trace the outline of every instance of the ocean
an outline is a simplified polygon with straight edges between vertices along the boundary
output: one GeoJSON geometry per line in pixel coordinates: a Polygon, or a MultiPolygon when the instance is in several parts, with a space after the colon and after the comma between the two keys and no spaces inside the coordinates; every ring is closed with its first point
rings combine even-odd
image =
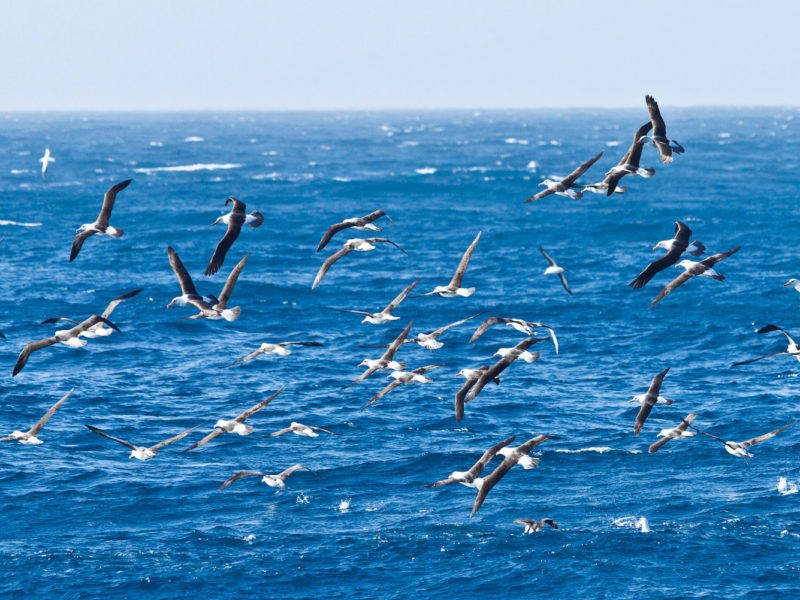
{"type": "Polygon", "coordinates": [[[255,113],[24,113],[0,115],[0,332],[0,435],[31,427],[70,388],[76,389],[39,434],[43,446],[0,443],[0,591],[64,598],[189,598],[251,595],[276,598],[724,598],[800,597],[800,427],[753,446],[747,463],[706,436],[672,441],[653,454],[647,452],[661,430],[696,412],[695,426],[728,440],[744,441],[797,419],[798,361],[787,355],[733,368],[732,363],[786,349],[782,333],[754,334],[758,328],[773,323],[800,337],[800,295],[782,284],[800,273],[795,243],[800,212],[800,110],[793,108],[672,109],[661,99],[667,130],[687,151],[663,166],[654,147],[645,147],[641,164],[657,169],[653,178],[626,177],[627,193],[574,200],[555,195],[523,205],[545,177],[565,175],[601,150],[605,154],[580,181],[598,182],[626,151],[647,110],[255,113]],[[467,342],[481,320],[491,316],[520,318],[553,326],[561,348],[539,342],[540,360],[513,364],[469,404],[459,425],[453,407],[459,369],[494,364],[498,348],[513,346],[526,336],[497,324],[472,345],[467,342]],[[686,223],[712,254],[742,247],[716,267],[727,279],[694,278],[648,309],[661,288],[681,271],[670,266],[638,292],[626,285],[656,256],[655,242],[671,238],[676,219],[686,223]],[[458,484],[427,489],[421,486],[468,469],[488,447],[515,435],[514,446],[540,433],[559,437],[534,448],[538,469],[512,468],[470,518],[476,491],[458,484]],[[361,409],[389,381],[386,370],[345,388],[381,350],[413,319],[412,336],[476,314],[481,315],[442,334],[443,347],[434,353],[409,343],[396,356],[411,368],[439,363],[430,383],[399,386],[366,410],[361,409]],[[34,352],[21,374],[10,377],[21,348],[65,326],[40,324],[49,316],[84,320],[119,295],[140,288],[144,291],[119,305],[110,318],[121,330],[75,350],[60,344],[34,352]],[[166,255],[173,246],[202,294],[219,293],[231,268],[250,253],[228,305],[242,307],[238,321],[185,320],[195,309],[165,306],[181,292],[166,255]],[[449,282],[462,254],[482,231],[462,284],[477,289],[470,298],[408,297],[395,311],[398,321],[376,326],[336,309],[378,311],[418,277],[417,294],[449,282]],[[211,227],[231,194],[266,217],[261,228],[244,227],[216,276],[202,274],[226,226],[211,227]],[[68,258],[76,228],[97,218],[105,190],[128,177],[134,181],[117,196],[110,223],[125,230],[122,238],[90,237],[73,263],[68,258]],[[283,392],[246,422],[256,430],[248,437],[226,434],[189,453],[181,450],[283,386],[283,392]],[[201,423],[199,429],[146,462],[128,459],[129,449],[88,431],[85,423],[137,444],[150,445],[201,423]],[[324,259],[352,237],[387,236],[408,254],[386,244],[340,258],[313,291],[310,286],[324,259]],[[638,438],[632,432],[638,405],[627,402],[669,366],[660,392],[674,403],[654,407],[638,438]],[[382,233],[344,230],[320,254],[314,251],[328,225],[380,209],[382,233]],[[290,476],[280,494],[251,476],[217,491],[239,469],[277,473],[297,462],[309,467],[290,476]],[[324,345],[293,347],[289,356],[267,355],[221,370],[266,342],[313,341],[324,345]],[[339,435],[262,437],[294,421],[329,429],[339,435]],[[572,297],[549,275],[539,245],[566,268],[572,297]],[[525,536],[515,518],[553,518],[560,527],[525,536]],[[55,160],[42,180],[38,159],[49,145],[55,160]],[[643,516],[651,532],[634,525],[643,516]]]}

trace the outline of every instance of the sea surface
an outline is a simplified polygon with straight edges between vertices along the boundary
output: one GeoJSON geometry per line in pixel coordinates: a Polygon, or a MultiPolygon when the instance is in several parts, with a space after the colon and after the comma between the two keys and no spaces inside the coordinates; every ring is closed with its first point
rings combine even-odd
{"type": "Polygon", "coordinates": [[[626,151],[647,110],[136,114],[0,114],[0,350],[0,434],[30,427],[71,388],[76,389],[40,433],[43,445],[0,444],[0,591],[54,598],[190,598],[223,597],[318,598],[799,598],[800,583],[800,425],[754,447],[748,463],[705,435],[670,442],[653,455],[646,451],[659,432],[694,411],[698,428],[740,442],[798,419],[799,361],[784,355],[736,368],[731,363],[786,349],[781,332],[757,335],[755,330],[771,322],[800,337],[800,294],[782,284],[799,275],[800,109],[672,109],[661,99],[667,130],[687,151],[663,166],[654,147],[645,147],[641,165],[657,168],[654,178],[625,177],[628,192],[610,197],[588,194],[578,201],[555,195],[523,205],[545,176],[564,176],[601,150],[606,153],[580,181],[599,181],[626,151]],[[561,347],[539,342],[537,363],[515,362],[471,403],[459,425],[452,406],[460,369],[494,363],[493,353],[525,336],[499,324],[468,345],[476,326],[488,316],[516,317],[553,326],[561,347]],[[743,247],[717,266],[726,281],[694,278],[648,310],[648,304],[679,270],[670,267],[637,292],[627,285],[655,256],[653,245],[672,236],[676,219],[688,224],[710,254],[743,247]],[[434,382],[398,387],[366,410],[361,409],[389,380],[385,370],[350,388],[361,360],[383,352],[361,346],[387,344],[413,319],[412,336],[479,313],[478,317],[443,334],[436,354],[409,343],[396,356],[411,368],[444,363],[428,374],[434,382]],[[516,445],[538,434],[560,436],[537,447],[538,469],[512,468],[471,518],[475,491],[459,484],[423,490],[424,485],[470,467],[487,448],[512,435],[516,445]],[[26,344],[64,327],[40,324],[47,317],[87,318],[118,296],[139,287],[143,292],[119,305],[111,318],[121,331],[75,350],[59,344],[33,353],[21,374],[10,377],[17,355],[26,344]],[[250,253],[229,304],[243,309],[237,321],[185,320],[195,309],[165,306],[181,291],[167,259],[167,245],[176,249],[201,293],[219,293],[230,269],[250,253]],[[408,298],[394,311],[399,320],[377,327],[333,308],[378,311],[417,277],[419,293],[449,282],[462,254],[478,232],[483,232],[463,280],[474,296],[408,298]],[[261,228],[244,227],[215,277],[202,275],[225,226],[211,227],[232,194],[266,217],[261,228]],[[67,260],[76,228],[97,218],[105,189],[128,177],[134,180],[117,198],[110,223],[125,230],[121,239],[92,236],[72,264],[67,260]],[[230,419],[283,387],[283,392],[247,422],[256,429],[249,437],[226,434],[191,452],[181,452],[223,418],[230,419]],[[129,449],[88,431],[86,423],[146,446],[202,423],[199,429],[146,462],[128,458],[129,449]],[[382,243],[371,253],[352,253],[335,263],[315,291],[310,286],[322,262],[349,238],[385,235],[408,253],[382,243]],[[635,395],[646,392],[653,375],[669,367],[661,392],[675,403],[655,406],[640,435],[634,437],[635,395]],[[381,209],[383,232],[342,231],[318,254],[315,248],[328,225],[381,209]],[[281,494],[249,476],[218,492],[221,483],[241,469],[277,473],[297,462],[309,467],[290,476],[281,494]],[[267,342],[321,341],[322,345],[220,369],[267,342]],[[262,437],[294,421],[326,428],[339,435],[262,437]],[[560,527],[525,536],[515,518],[553,518],[560,527]],[[540,244],[564,267],[574,295],[567,294],[539,251],[540,244]],[[43,180],[38,159],[49,145],[55,159],[43,180]],[[645,516],[650,533],[634,525],[645,516]]]}

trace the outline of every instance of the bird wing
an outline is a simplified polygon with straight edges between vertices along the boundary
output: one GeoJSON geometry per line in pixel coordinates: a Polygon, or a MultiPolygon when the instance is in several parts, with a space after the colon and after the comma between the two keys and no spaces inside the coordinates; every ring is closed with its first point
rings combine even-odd
{"type": "Polygon", "coordinates": [[[699,262],[708,268],[711,268],[719,262],[727,258],[740,250],[741,246],[737,246],[737,247],[730,251],[716,254],[709,257],[699,262]]]}
{"type": "Polygon", "coordinates": [[[394,246],[402,252],[407,255],[408,253],[396,243],[386,238],[366,238],[365,241],[371,243],[388,243],[394,246]]]}
{"type": "Polygon", "coordinates": [[[433,365],[429,365],[418,368],[412,371],[413,373],[422,375],[430,371],[447,365],[445,364],[437,364],[433,365]]]}
{"type": "Polygon", "coordinates": [[[728,444],[723,439],[702,430],[694,426],[690,425],[691,428],[700,433],[712,438],[721,442],[727,446],[728,444]]]}
{"type": "Polygon", "coordinates": [[[779,433],[795,424],[798,421],[796,420],[780,428],[770,432],[754,438],[752,438],[741,443],[742,446],[746,448],[760,442],[764,441],[773,437],[779,433]]]}
{"type": "Polygon", "coordinates": [[[558,274],[558,276],[565,290],[571,295],[573,294],[568,284],[566,277],[563,272],[558,274]]]}
{"type": "MultiPolygon", "coordinates": [[[[607,185],[606,195],[610,196],[614,193],[619,182],[624,176],[629,173],[622,171],[620,172],[612,173],[607,176],[604,181],[607,185]]],[[[625,160],[628,155],[622,159],[625,160]]]]}
{"type": "Polygon", "coordinates": [[[214,308],[224,309],[232,293],[239,276],[250,254],[248,252],[233,269],[227,278],[223,288],[215,305],[214,308]]]}
{"type": "Polygon", "coordinates": [[[279,430],[262,437],[277,437],[285,434],[290,432],[294,429],[290,426],[279,430]]]}
{"type": "MultiPolygon", "coordinates": [[[[528,337],[517,345],[514,349],[505,356],[500,358],[497,362],[482,373],[478,378],[465,400],[467,402],[472,401],[488,383],[492,381],[513,362],[518,358],[520,354],[533,344],[541,340],[540,338],[528,337]]],[[[533,353],[536,361],[539,357],[538,353],[533,353]]]]}
{"type": "Polygon", "coordinates": [[[763,327],[756,331],[756,333],[761,334],[773,331],[779,331],[783,333],[790,345],[796,345],[794,341],[785,330],[780,327],[775,325],[770,324],[763,327]]]}
{"type": "Polygon", "coordinates": [[[182,451],[185,452],[190,451],[209,442],[223,433],[223,429],[215,428],[213,431],[200,440],[184,450],[182,451]]]}
{"type": "Polygon", "coordinates": [[[653,129],[653,136],[666,137],[666,128],[665,123],[662,117],[656,100],[651,95],[646,95],[645,98],[648,111],[653,129]]]}
{"type": "Polygon", "coordinates": [[[330,226],[323,235],[318,245],[317,252],[321,251],[329,242],[335,234],[342,230],[355,226],[357,223],[354,222],[350,223],[339,222],[330,226]]]}
{"type": "Polygon", "coordinates": [[[635,289],[639,289],[648,283],[654,275],[672,265],[676,263],[683,252],[680,248],[673,245],[669,251],[658,259],[651,262],[629,285],[635,289]]]}
{"type": "Polygon", "coordinates": [[[336,435],[341,435],[339,434],[334,432],[320,427],[314,426],[308,426],[312,429],[317,431],[321,431],[329,434],[336,435]]]}
{"type": "Polygon", "coordinates": [[[119,328],[113,323],[106,318],[98,315],[92,315],[71,329],[69,331],[71,337],[76,337],[100,322],[107,324],[111,328],[118,332],[120,332],[119,328]]]}
{"type": "Polygon", "coordinates": [[[111,301],[101,315],[104,318],[108,318],[112,313],[115,309],[119,303],[140,293],[143,289],[137,289],[122,295],[115,299],[111,301]]]}
{"type": "Polygon", "coordinates": [[[498,451],[507,446],[514,441],[515,436],[502,441],[484,452],[480,459],[467,471],[474,477],[472,478],[478,477],[485,467],[498,452],[498,451]]]}
{"type": "MultiPolygon", "coordinates": [[[[652,128],[652,122],[649,121],[638,129],[635,135],[633,143],[628,152],[626,163],[638,167],[643,149],[644,144],[638,142],[639,139],[647,134],[652,128]]],[[[619,164],[621,165],[626,164],[621,162],[619,164]]]]}
{"type": "Polygon", "coordinates": [[[231,218],[228,223],[227,231],[216,247],[213,255],[204,273],[207,277],[216,273],[222,265],[229,249],[237,238],[240,232],[244,219],[237,219],[231,218]]]}
{"type": "Polygon", "coordinates": [[[454,408],[457,422],[458,424],[463,417],[465,400],[467,394],[477,381],[479,378],[467,378],[463,385],[455,394],[455,401],[454,408]]]}
{"type": "Polygon", "coordinates": [[[340,250],[326,258],[319,270],[312,285],[312,290],[316,287],[333,264],[341,258],[351,252],[353,249],[349,244],[345,244],[340,250]]]}
{"type": "Polygon", "coordinates": [[[528,198],[522,203],[528,203],[536,201],[556,192],[548,188],[543,190],[528,198]]]}
{"type": "Polygon", "coordinates": [[[494,469],[490,475],[483,479],[483,483],[478,491],[470,516],[474,515],[481,506],[489,492],[496,484],[516,463],[518,458],[513,457],[513,454],[505,457],[503,461],[494,469]]]}
{"type": "Polygon", "coordinates": [[[84,242],[87,238],[98,232],[94,229],[90,229],[81,232],[76,235],[72,243],[69,262],[72,262],[76,258],[79,253],[84,242]]]}
{"type": "Polygon", "coordinates": [[[522,524],[526,526],[530,526],[535,524],[538,523],[535,519],[516,519],[512,522],[515,523],[522,524]]]}
{"type": "Polygon", "coordinates": [[[675,240],[684,244],[688,247],[692,233],[692,230],[686,225],[679,221],[675,221],[675,229],[674,238],[675,240]]]}
{"type": "Polygon", "coordinates": [[[550,518],[543,518],[539,523],[541,527],[544,527],[544,525],[549,525],[554,529],[558,529],[558,526],[554,520],[550,518]]]}
{"type": "Polygon", "coordinates": [[[217,492],[227,487],[239,479],[243,477],[252,476],[265,476],[265,474],[261,472],[255,471],[240,471],[235,474],[225,481],[217,490],[217,492]]]}
{"type": "Polygon", "coordinates": [[[490,317],[483,322],[476,330],[472,336],[469,341],[470,345],[472,343],[482,336],[488,328],[495,324],[500,323],[508,323],[511,319],[506,318],[494,317],[490,317]]]}
{"type": "Polygon", "coordinates": [[[362,411],[364,410],[373,404],[378,400],[384,396],[389,392],[402,384],[399,380],[394,380],[376,394],[362,409],[362,411]]]}
{"type": "MultiPolygon", "coordinates": [[[[429,484],[423,486],[423,488],[440,487],[438,486],[448,485],[456,482],[456,480],[451,478],[446,479],[442,480],[429,484]]],[[[7,440],[11,440],[10,436],[7,440]]],[[[5,441],[5,437],[4,439],[0,441],[5,441]]]]}
{"type": "Polygon", "coordinates": [[[373,314],[371,312],[365,311],[346,309],[341,309],[333,307],[331,307],[332,309],[337,311],[340,312],[348,313],[365,315],[369,316],[373,314]]]}
{"type": "MultiPolygon", "coordinates": [[[[648,450],[649,453],[654,453],[662,446],[678,436],[673,434],[671,435],[663,436],[651,445],[648,450]]],[[[675,428],[682,432],[685,431],[697,415],[693,413],[688,416],[675,428]]]]}
{"type": "Polygon", "coordinates": [[[602,151],[595,156],[582,164],[566,177],[562,179],[560,183],[567,188],[571,187],[578,178],[582,175],[603,155],[604,151],[602,151]]]}
{"type": "Polygon", "coordinates": [[[449,285],[456,288],[461,287],[461,283],[472,254],[481,236],[482,232],[479,232],[473,241],[462,256],[456,271],[449,285]]]}
{"type": "Polygon", "coordinates": [[[690,413],[685,419],[682,419],[681,423],[675,428],[681,432],[685,432],[689,426],[692,422],[698,415],[694,413],[690,413]]]}
{"type": "Polygon", "coordinates": [[[263,408],[268,404],[276,397],[281,393],[285,386],[282,386],[279,390],[269,397],[247,410],[242,413],[233,420],[242,423],[248,418],[263,408]]]}
{"type": "Polygon", "coordinates": [[[637,437],[643,425],[657,400],[662,382],[669,369],[669,368],[656,375],[653,379],[643,402],[636,416],[634,426],[634,432],[637,437]]]}
{"type": "Polygon", "coordinates": [[[85,424],[85,426],[93,432],[135,450],[137,447],[133,444],[119,438],[113,436],[101,429],[85,424]]]}
{"type": "Polygon", "coordinates": [[[168,246],[167,250],[170,264],[179,282],[183,294],[189,296],[191,295],[198,296],[198,294],[192,279],[179,258],[178,254],[172,247],[168,246]]]}
{"type": "Polygon", "coordinates": [[[394,356],[397,351],[402,345],[406,338],[413,324],[413,320],[408,323],[408,324],[398,337],[392,342],[384,353],[381,357],[381,360],[385,360],[388,361],[392,360],[394,356]]]}
{"type": "Polygon", "coordinates": [[[256,357],[262,353],[262,351],[260,348],[238,360],[232,363],[225,365],[219,368],[225,368],[233,366],[240,363],[248,361],[256,357]]]}
{"type": "Polygon", "coordinates": [[[33,436],[36,436],[38,433],[61,405],[70,395],[74,389],[73,387],[69,392],[53,405],[35,425],[30,429],[28,433],[33,436]]]}
{"type": "Polygon", "coordinates": [[[776,356],[787,354],[793,354],[785,351],[782,351],[768,355],[762,356],[752,359],[744,361],[736,362],[731,366],[739,366],[747,364],[776,356]]]}
{"type": "Polygon", "coordinates": [[[648,308],[652,307],[667,295],[690,279],[694,276],[688,269],[674,279],[662,289],[658,296],[652,301],[648,308]]]}
{"type": "Polygon", "coordinates": [[[277,475],[281,480],[285,480],[289,476],[296,471],[300,469],[305,469],[313,472],[312,470],[302,464],[297,464],[293,465],[283,471],[277,475]]]}
{"type": "Polygon", "coordinates": [[[557,264],[552,257],[548,254],[544,250],[542,246],[539,246],[539,249],[542,255],[544,256],[551,266],[558,266],[557,264]]]}
{"type": "Polygon", "coordinates": [[[315,347],[320,347],[324,345],[319,342],[307,341],[309,342],[303,341],[288,341],[286,342],[281,342],[276,345],[283,347],[290,345],[293,345],[315,347]]]}
{"type": "Polygon", "coordinates": [[[382,312],[387,313],[391,313],[405,298],[409,293],[421,280],[421,278],[419,278],[411,284],[406,288],[386,306],[382,312]]]}
{"type": "Polygon", "coordinates": [[[53,323],[61,321],[64,321],[72,323],[75,325],[79,325],[79,322],[73,319],[64,317],[54,317],[43,320],[41,324],[46,324],[53,323]]]}
{"type": "Polygon", "coordinates": [[[132,179],[128,179],[114,185],[105,193],[102,207],[96,223],[102,227],[107,227],[117,194],[124,189],[131,183],[132,179]]]}
{"type": "Polygon", "coordinates": [[[178,434],[160,442],[148,448],[151,452],[156,452],[164,447],[180,440],[201,426],[204,423],[202,423],[193,427],[178,434]]]}
{"type": "Polygon", "coordinates": [[[51,336],[51,337],[28,343],[23,349],[19,355],[16,362],[12,373],[12,377],[17,375],[25,366],[31,353],[38,350],[55,344],[59,342],[58,338],[51,336]]]}

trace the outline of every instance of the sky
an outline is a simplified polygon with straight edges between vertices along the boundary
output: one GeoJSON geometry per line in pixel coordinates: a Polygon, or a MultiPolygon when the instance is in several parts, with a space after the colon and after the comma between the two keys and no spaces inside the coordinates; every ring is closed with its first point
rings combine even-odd
{"type": "Polygon", "coordinates": [[[665,106],[799,105],[800,3],[793,0],[626,1],[516,0],[351,0],[248,0],[26,1],[3,0],[3,18],[0,22],[1,111],[24,110],[271,110],[595,107],[641,106],[643,95],[650,92],[665,106]]]}

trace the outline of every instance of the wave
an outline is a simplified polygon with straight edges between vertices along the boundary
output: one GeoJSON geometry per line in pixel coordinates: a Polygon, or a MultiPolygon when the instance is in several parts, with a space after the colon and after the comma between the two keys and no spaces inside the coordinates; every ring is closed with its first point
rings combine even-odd
{"type": "Polygon", "coordinates": [[[513,138],[514,137],[509,137],[504,140],[504,143],[509,144],[513,144],[526,145],[530,144],[528,140],[513,138]]]}
{"type": "Polygon", "coordinates": [[[423,168],[414,169],[416,173],[422,175],[431,175],[436,173],[437,169],[432,167],[425,167],[423,168]]]}
{"type": "Polygon", "coordinates": [[[777,491],[782,495],[789,495],[797,493],[799,488],[797,484],[792,482],[788,482],[786,478],[781,476],[778,481],[777,487],[777,491]]]}
{"type": "Polygon", "coordinates": [[[575,449],[557,449],[553,451],[563,453],[573,453],[594,452],[598,453],[617,452],[623,452],[625,453],[638,454],[643,452],[640,450],[635,450],[617,449],[609,447],[587,447],[589,448],[575,449]]]}
{"type": "Polygon", "coordinates": [[[13,169],[9,172],[14,175],[21,174],[29,173],[32,172],[28,169],[13,169]]]}
{"type": "Polygon", "coordinates": [[[197,136],[189,136],[184,139],[184,142],[205,142],[204,138],[197,136]]]}
{"type": "Polygon", "coordinates": [[[196,163],[198,164],[173,166],[142,168],[134,169],[134,172],[149,174],[157,172],[190,172],[208,170],[208,171],[232,169],[241,167],[244,165],[233,163],[196,163]]]}
{"type": "Polygon", "coordinates": [[[35,223],[23,222],[18,222],[10,220],[6,220],[0,219],[0,225],[18,226],[23,227],[38,227],[42,225],[42,223],[34,222],[35,223]]]}

